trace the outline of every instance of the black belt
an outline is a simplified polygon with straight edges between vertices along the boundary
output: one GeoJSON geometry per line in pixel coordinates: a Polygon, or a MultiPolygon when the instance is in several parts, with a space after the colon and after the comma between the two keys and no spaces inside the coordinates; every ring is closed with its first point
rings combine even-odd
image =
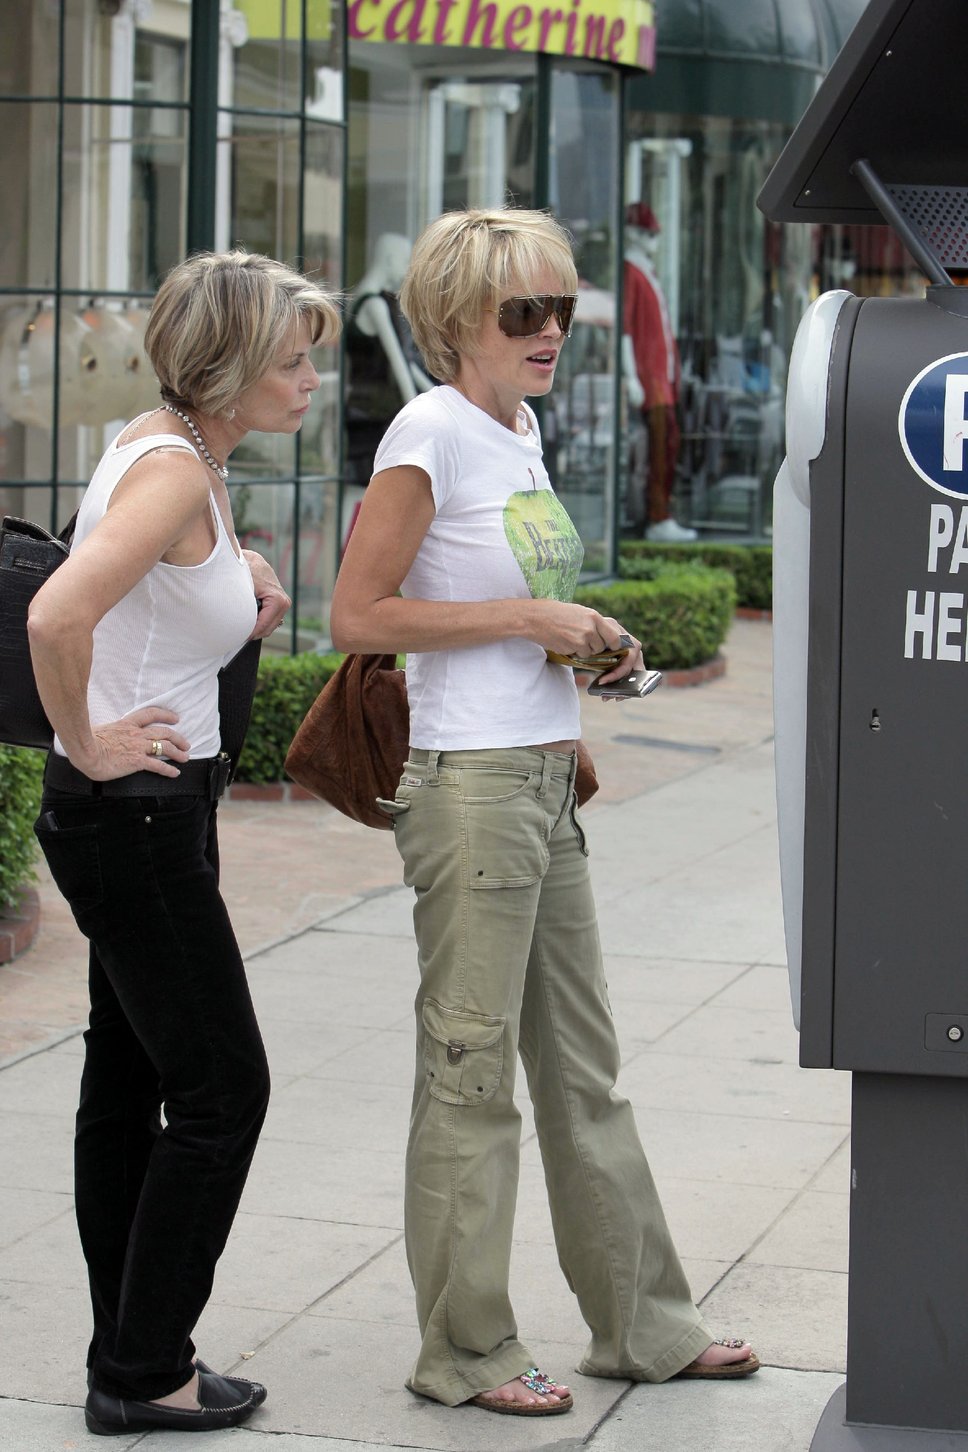
{"type": "Polygon", "coordinates": [[[96,797],[106,796],[123,797],[149,797],[165,795],[181,795],[200,796],[213,801],[221,797],[228,783],[232,765],[231,759],[224,752],[215,758],[195,759],[178,764],[180,776],[174,778],[148,771],[141,771],[113,780],[95,782],[73,766],[68,759],[51,751],[48,756],[44,784],[55,790],[96,797]]]}

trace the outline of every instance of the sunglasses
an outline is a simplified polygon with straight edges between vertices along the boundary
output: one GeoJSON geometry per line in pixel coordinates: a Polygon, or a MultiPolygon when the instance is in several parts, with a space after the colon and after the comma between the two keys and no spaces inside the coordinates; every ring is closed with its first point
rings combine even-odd
{"type": "Polygon", "coordinates": [[[544,330],[553,314],[564,337],[569,337],[577,303],[577,295],[540,295],[528,297],[513,297],[501,303],[497,311],[499,329],[508,337],[521,338],[534,336],[544,330]]]}

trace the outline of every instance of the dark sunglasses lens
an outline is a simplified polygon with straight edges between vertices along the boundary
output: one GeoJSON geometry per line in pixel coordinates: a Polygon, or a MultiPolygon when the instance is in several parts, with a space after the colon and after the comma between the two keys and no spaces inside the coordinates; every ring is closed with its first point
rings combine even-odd
{"type": "Polygon", "coordinates": [[[528,337],[540,332],[550,317],[552,310],[545,298],[512,298],[503,303],[499,310],[499,324],[505,335],[513,337],[528,337]]]}
{"type": "Polygon", "coordinates": [[[564,296],[557,300],[559,305],[555,310],[556,319],[561,330],[567,336],[570,332],[577,304],[577,296],[564,296]]]}
{"type": "Polygon", "coordinates": [[[541,332],[554,313],[562,333],[567,335],[570,331],[577,300],[574,296],[547,295],[536,297],[509,299],[500,305],[498,317],[500,329],[509,337],[529,337],[541,332]]]}

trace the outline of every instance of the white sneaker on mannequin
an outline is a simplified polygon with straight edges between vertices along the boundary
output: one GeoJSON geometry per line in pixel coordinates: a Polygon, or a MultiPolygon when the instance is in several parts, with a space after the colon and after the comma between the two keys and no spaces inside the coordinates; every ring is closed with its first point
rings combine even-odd
{"type": "Polygon", "coordinates": [[[662,521],[651,525],[646,529],[646,537],[649,541],[671,543],[682,543],[693,542],[698,539],[698,531],[681,525],[674,518],[670,517],[662,521]]]}

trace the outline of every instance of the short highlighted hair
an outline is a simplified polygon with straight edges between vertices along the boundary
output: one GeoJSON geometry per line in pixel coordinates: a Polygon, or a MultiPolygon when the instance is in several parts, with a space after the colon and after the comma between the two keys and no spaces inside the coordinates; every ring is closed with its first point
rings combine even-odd
{"type": "Polygon", "coordinates": [[[278,261],[239,249],[224,253],[197,253],[176,266],[166,276],[154,300],[145,334],[145,349],[158,377],[163,400],[212,415],[229,411],[238,395],[263,378],[298,322],[307,322],[312,343],[331,342],[340,335],[340,317],[333,298],[316,284],[278,261]]]}
{"type": "Polygon", "coordinates": [[[401,307],[429,371],[442,382],[450,382],[459,371],[461,355],[473,356],[485,310],[511,294],[528,295],[535,291],[538,276],[551,272],[561,293],[577,292],[577,275],[569,234],[551,214],[533,210],[505,208],[492,210],[472,209],[447,213],[428,225],[417,239],[400,296],[401,307]]]}

